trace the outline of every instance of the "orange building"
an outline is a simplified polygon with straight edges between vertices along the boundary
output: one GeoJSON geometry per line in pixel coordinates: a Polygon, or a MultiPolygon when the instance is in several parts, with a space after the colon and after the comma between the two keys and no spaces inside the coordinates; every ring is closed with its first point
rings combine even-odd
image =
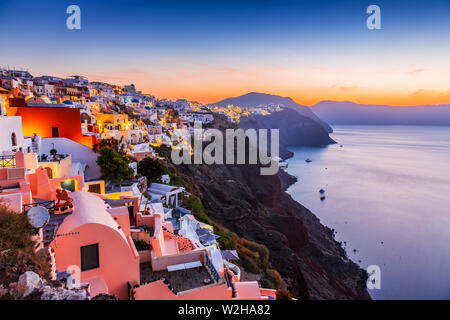
{"type": "Polygon", "coordinates": [[[82,136],[80,109],[56,106],[21,106],[17,108],[17,115],[22,117],[23,132],[24,136],[32,136],[35,134],[44,138],[57,137],[64,137],[84,145],[90,148],[92,148],[96,141],[94,136],[82,136]]]}

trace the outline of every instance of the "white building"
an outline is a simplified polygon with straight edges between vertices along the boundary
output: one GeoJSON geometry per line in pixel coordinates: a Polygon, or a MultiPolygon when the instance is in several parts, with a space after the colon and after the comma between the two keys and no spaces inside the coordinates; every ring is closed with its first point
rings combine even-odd
{"type": "Polygon", "coordinates": [[[39,154],[50,154],[50,150],[54,148],[61,154],[70,154],[72,162],[72,174],[76,172],[84,171],[84,176],[87,181],[99,179],[101,176],[100,168],[96,162],[98,155],[91,149],[72,140],[65,138],[43,138],[39,150],[39,154]]]}
{"type": "Polygon", "coordinates": [[[23,135],[22,126],[22,121],[21,117],[17,116],[0,116],[0,126],[1,130],[0,141],[0,152],[13,153],[20,151],[24,153],[28,153],[32,152],[32,144],[31,139],[25,139],[23,135]]]}
{"type": "Polygon", "coordinates": [[[44,95],[49,97],[53,97],[55,94],[55,86],[53,85],[48,84],[44,84],[42,85],[38,85],[34,86],[36,92],[40,95],[44,95]]]}
{"type": "Polygon", "coordinates": [[[185,192],[185,188],[181,187],[167,185],[156,183],[152,183],[148,191],[152,196],[152,200],[154,199],[153,194],[160,196],[157,198],[165,199],[164,203],[168,206],[174,206],[175,208],[181,205],[182,199],[185,192]]]}
{"type": "Polygon", "coordinates": [[[214,118],[212,114],[211,113],[197,112],[190,112],[187,114],[190,122],[200,122],[203,124],[208,124],[213,122],[214,120],[214,118]]]}

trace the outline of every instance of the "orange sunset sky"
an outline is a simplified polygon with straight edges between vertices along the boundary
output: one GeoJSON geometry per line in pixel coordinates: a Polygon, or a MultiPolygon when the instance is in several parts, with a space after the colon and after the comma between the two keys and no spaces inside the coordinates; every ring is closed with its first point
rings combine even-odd
{"type": "Polygon", "coordinates": [[[251,92],[262,92],[292,97],[298,103],[306,105],[313,105],[323,100],[350,101],[366,104],[385,104],[397,106],[408,105],[437,104],[450,104],[450,90],[449,83],[446,78],[450,73],[450,65],[447,70],[435,68],[394,68],[390,69],[364,68],[340,68],[310,67],[290,69],[286,67],[275,66],[271,68],[251,69],[239,69],[232,66],[197,66],[189,68],[172,70],[164,69],[148,71],[131,69],[101,74],[86,74],[92,80],[126,84],[133,83],[143,92],[171,99],[185,98],[205,103],[209,103],[251,92]]]}
{"type": "Polygon", "coordinates": [[[249,0],[141,1],[77,1],[82,13],[81,30],[68,30],[65,24],[67,3],[54,0],[41,2],[23,0],[19,1],[0,1],[0,29],[8,32],[7,44],[1,47],[0,65],[27,69],[35,76],[44,75],[67,76],[76,74],[87,76],[90,81],[102,81],[118,85],[135,84],[138,90],[163,98],[174,99],[183,98],[209,103],[251,92],[261,92],[287,96],[304,105],[313,105],[321,100],[353,101],[358,103],[400,105],[450,104],[450,2],[446,0],[376,1],[381,9],[381,30],[370,30],[366,27],[368,1],[305,0],[301,1],[281,0],[253,1],[249,0]]]}

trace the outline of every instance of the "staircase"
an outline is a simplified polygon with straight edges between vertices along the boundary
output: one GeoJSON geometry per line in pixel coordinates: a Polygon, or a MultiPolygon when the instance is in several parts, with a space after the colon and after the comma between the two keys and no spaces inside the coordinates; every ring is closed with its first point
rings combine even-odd
{"type": "Polygon", "coordinates": [[[34,139],[33,140],[31,144],[32,150],[35,153],[39,155],[40,154],[41,138],[42,137],[37,136],[32,138],[34,139]]]}
{"type": "Polygon", "coordinates": [[[43,228],[43,235],[44,247],[48,247],[50,243],[54,240],[57,232],[60,226],[64,220],[67,215],[51,215],[50,221],[43,228]]]}

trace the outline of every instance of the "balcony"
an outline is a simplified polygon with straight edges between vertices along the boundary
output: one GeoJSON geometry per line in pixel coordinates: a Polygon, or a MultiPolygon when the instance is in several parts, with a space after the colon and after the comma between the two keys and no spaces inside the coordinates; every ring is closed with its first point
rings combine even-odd
{"type": "Polygon", "coordinates": [[[216,283],[210,274],[207,268],[203,266],[194,268],[174,271],[163,270],[159,271],[152,271],[151,265],[147,263],[140,265],[140,270],[141,284],[146,284],[160,280],[164,280],[174,294],[182,294],[187,291],[199,288],[216,283]]]}
{"type": "Polygon", "coordinates": [[[0,168],[15,168],[16,166],[15,155],[9,155],[5,156],[0,156],[0,168]]]}
{"type": "Polygon", "coordinates": [[[61,154],[49,155],[43,154],[39,156],[38,157],[38,161],[41,162],[58,162],[67,158],[71,155],[67,154],[61,154]]]}

